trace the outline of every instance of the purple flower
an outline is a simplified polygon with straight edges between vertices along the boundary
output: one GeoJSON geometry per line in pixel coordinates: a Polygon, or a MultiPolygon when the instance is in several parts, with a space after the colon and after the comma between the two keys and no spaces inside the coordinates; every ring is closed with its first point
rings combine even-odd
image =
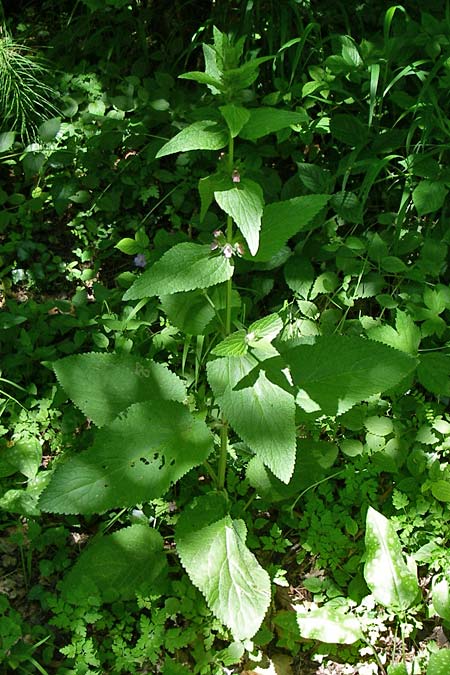
{"type": "Polygon", "coordinates": [[[240,179],[241,181],[240,175],[237,169],[235,169],[232,174],[232,179],[233,183],[240,183],[240,179]]]}
{"type": "Polygon", "coordinates": [[[230,245],[232,244],[226,243],[222,250],[222,255],[223,253],[224,257],[228,259],[232,257],[233,255],[233,247],[230,245]]]}
{"type": "Polygon", "coordinates": [[[134,258],[134,264],[136,267],[143,268],[145,267],[147,262],[145,254],[141,253],[138,253],[134,258]]]}

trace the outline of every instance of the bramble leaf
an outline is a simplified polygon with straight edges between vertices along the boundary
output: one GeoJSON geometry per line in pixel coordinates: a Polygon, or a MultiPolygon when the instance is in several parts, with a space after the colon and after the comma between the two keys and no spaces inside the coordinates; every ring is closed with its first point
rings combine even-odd
{"type": "Polygon", "coordinates": [[[203,421],[194,417],[180,402],[155,400],[134,404],[110,424],[99,431],[91,448],[68,458],[66,462],[58,464],[48,487],[41,497],[40,506],[44,511],[60,513],[80,513],[84,514],[101,513],[111,508],[132,506],[140,502],[147,502],[164,494],[169,487],[192,468],[202,463],[212,450],[213,441],[211,433],[203,421]]]}
{"type": "Polygon", "coordinates": [[[260,565],[245,543],[247,533],[245,523],[241,520],[233,520],[228,514],[218,520],[213,520],[219,507],[213,503],[218,500],[216,495],[199,499],[195,507],[184,512],[179,520],[175,538],[180,559],[191,580],[202,592],[211,610],[231,631],[236,641],[253,637],[259,628],[269,605],[271,596],[269,575],[260,565]]]}
{"type": "Polygon", "coordinates": [[[105,536],[99,536],[85,549],[81,553],[73,567],[64,578],[61,589],[63,597],[70,602],[79,603],[85,601],[91,596],[99,595],[103,602],[114,602],[118,600],[130,600],[135,598],[137,592],[147,595],[160,587],[167,573],[167,561],[163,550],[164,540],[156,530],[141,524],[136,524],[105,536]]]}
{"type": "Polygon", "coordinates": [[[394,611],[404,611],[410,607],[416,602],[419,591],[417,576],[408,566],[404,559],[399,538],[390,521],[370,506],[366,518],[365,556],[364,577],[369,588],[378,603],[394,611]]]}
{"type": "Polygon", "coordinates": [[[58,380],[68,395],[79,409],[99,427],[113,421],[118,414],[134,403],[156,398],[168,400],[183,401],[186,395],[186,390],[182,381],[164,365],[146,359],[124,354],[89,353],[69,356],[56,362],[53,367],[58,380]]]}
{"type": "Polygon", "coordinates": [[[226,129],[213,120],[203,120],[194,123],[185,128],[161,147],[156,156],[157,159],[175,153],[201,149],[204,150],[218,150],[226,146],[228,139],[228,134],[226,129]]]}
{"type": "Polygon", "coordinates": [[[168,251],[149,269],[138,278],[123,296],[123,300],[138,299],[159,295],[163,295],[209,287],[223,282],[232,277],[233,267],[228,259],[223,256],[211,255],[210,246],[184,242],[173,247],[168,251]]]}

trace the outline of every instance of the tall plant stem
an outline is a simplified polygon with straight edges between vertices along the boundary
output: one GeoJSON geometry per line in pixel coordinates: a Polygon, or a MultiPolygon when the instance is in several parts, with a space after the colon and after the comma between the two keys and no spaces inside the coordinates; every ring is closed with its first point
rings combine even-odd
{"type": "MultiPolygon", "coordinates": [[[[222,415],[222,422],[220,438],[221,438],[220,451],[218,467],[218,487],[221,491],[225,488],[227,459],[228,453],[228,423],[225,417],[222,415]]],[[[232,279],[227,279],[226,294],[226,309],[225,336],[229,335],[231,331],[232,286],[232,279]]],[[[234,166],[234,140],[230,132],[228,151],[228,163],[229,175],[231,176],[234,166]]],[[[226,234],[227,242],[231,244],[233,237],[233,222],[231,217],[227,215],[227,223],[226,234]]]]}

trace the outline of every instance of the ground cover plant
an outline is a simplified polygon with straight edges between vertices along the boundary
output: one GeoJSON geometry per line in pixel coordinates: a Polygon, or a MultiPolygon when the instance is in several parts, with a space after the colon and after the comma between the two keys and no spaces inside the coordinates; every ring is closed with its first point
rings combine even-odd
{"type": "Polygon", "coordinates": [[[53,40],[64,68],[51,84],[59,90],[58,117],[49,111],[31,131],[33,143],[11,119],[0,136],[2,189],[2,436],[0,461],[2,522],[1,659],[7,672],[74,673],[237,673],[267,668],[270,660],[292,673],[440,673],[448,670],[447,623],[450,619],[447,538],[450,369],[448,347],[447,126],[445,112],[449,16],[395,5],[352,30],[334,16],[329,34],[322,21],[326,8],[291,2],[281,9],[261,1],[251,23],[249,6],[201,8],[197,33],[170,44],[148,30],[159,7],[111,0],[86,1],[61,16],[84,46],[81,63],[61,51],[64,29],[53,40]],[[107,32],[108,21],[136,35],[127,74],[116,65],[127,51],[122,37],[107,32]],[[86,22],[109,46],[98,58],[86,22]]]}

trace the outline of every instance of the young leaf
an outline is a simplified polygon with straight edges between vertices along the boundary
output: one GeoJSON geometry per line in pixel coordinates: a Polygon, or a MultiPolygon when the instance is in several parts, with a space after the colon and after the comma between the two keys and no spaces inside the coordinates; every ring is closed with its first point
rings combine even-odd
{"type": "Polygon", "coordinates": [[[61,589],[63,597],[78,604],[87,600],[90,596],[99,595],[103,602],[114,602],[120,600],[133,600],[138,592],[149,595],[160,587],[167,573],[167,563],[163,548],[164,544],[163,538],[156,530],[144,525],[136,524],[106,536],[99,536],[85,549],[81,553],[74,566],[64,578],[61,589]]]}
{"type": "Polygon", "coordinates": [[[40,505],[43,510],[58,513],[101,513],[111,508],[127,507],[162,496],[169,487],[192,468],[202,463],[212,450],[212,435],[204,422],[196,418],[179,402],[155,400],[134,404],[109,425],[99,431],[91,448],[71,457],[65,462],[58,465],[46,490],[41,497],[40,505]]]}
{"type": "Polygon", "coordinates": [[[366,518],[365,556],[364,577],[369,588],[378,603],[394,611],[404,611],[410,607],[416,602],[419,591],[417,576],[408,566],[403,557],[400,541],[390,521],[370,506],[366,518]]]}
{"type": "Polygon", "coordinates": [[[243,107],[232,104],[228,104],[219,108],[227,124],[233,138],[237,136],[250,117],[250,111],[243,107]]]}
{"type": "Polygon", "coordinates": [[[156,156],[157,159],[175,153],[201,149],[208,150],[218,150],[226,146],[228,139],[228,134],[225,128],[221,127],[216,121],[210,120],[202,120],[194,123],[185,128],[161,147],[156,156]]]}
{"type": "Polygon", "coordinates": [[[228,515],[216,521],[205,522],[205,514],[209,509],[208,502],[203,500],[198,501],[197,506],[183,513],[179,520],[175,536],[177,548],[181,561],[191,580],[202,592],[211,610],[232,632],[234,639],[239,640],[251,638],[259,629],[270,602],[270,578],[244,543],[247,535],[245,523],[241,520],[234,520],[228,515]]]}
{"type": "Polygon", "coordinates": [[[251,254],[256,255],[259,244],[259,231],[261,227],[261,219],[264,206],[262,189],[256,182],[244,178],[240,183],[238,187],[224,191],[220,191],[214,192],[215,200],[225,213],[233,218],[247,243],[251,254]]]}
{"type": "Polygon", "coordinates": [[[252,356],[247,356],[221,358],[209,363],[207,367],[208,380],[217,402],[236,433],[248,444],[251,449],[281,481],[288,483],[294,470],[296,448],[295,437],[295,401],[292,395],[269,380],[262,369],[259,373],[255,383],[239,390],[235,387],[258,363],[252,356]]]}
{"type": "Polygon", "coordinates": [[[248,344],[246,338],[247,334],[245,330],[240,330],[228,336],[223,340],[213,349],[211,353],[217,356],[241,356],[247,353],[248,349],[248,344]]]}
{"type": "Polygon", "coordinates": [[[78,408],[99,427],[113,421],[119,413],[128,408],[131,404],[157,398],[166,400],[183,401],[186,396],[186,390],[182,381],[164,365],[132,355],[121,354],[89,353],[69,356],[54,363],[53,367],[60,384],[78,408]]]}
{"type": "Polygon", "coordinates": [[[257,320],[250,325],[247,334],[247,339],[250,343],[252,341],[265,340],[272,341],[279,334],[283,327],[283,323],[278,314],[274,313],[257,320]]]}
{"type": "Polygon", "coordinates": [[[199,83],[209,85],[211,89],[215,89],[218,93],[223,90],[223,85],[220,79],[212,77],[206,73],[199,71],[190,71],[178,76],[180,79],[184,79],[198,82],[199,83]]]}
{"type": "Polygon", "coordinates": [[[274,133],[292,125],[304,123],[309,121],[309,116],[305,111],[297,112],[277,109],[270,107],[260,107],[249,111],[251,116],[240,133],[240,137],[247,140],[255,140],[271,133],[274,133]]]}
{"type": "Polygon", "coordinates": [[[287,351],[284,357],[289,366],[294,383],[306,393],[306,397],[316,404],[316,409],[320,409],[327,415],[339,415],[350,409],[355,404],[395,386],[415,369],[415,359],[404,353],[380,343],[354,336],[345,336],[333,335],[319,337],[313,345],[302,344],[287,351]]]}
{"type": "Polygon", "coordinates": [[[304,638],[323,641],[321,642],[340,644],[352,644],[363,637],[359,620],[345,612],[343,608],[337,607],[334,603],[330,602],[320,607],[304,612],[303,608],[297,608],[297,621],[300,631],[300,635],[304,638]]]}
{"type": "Polygon", "coordinates": [[[266,206],[263,214],[259,250],[254,260],[261,262],[270,260],[286,243],[292,237],[299,232],[317,228],[321,223],[313,224],[313,220],[326,205],[329,199],[329,195],[315,195],[296,197],[285,201],[272,203],[266,206]]]}
{"type": "Polygon", "coordinates": [[[225,256],[211,255],[210,246],[185,242],[174,246],[168,251],[149,269],[142,274],[127,291],[124,295],[124,300],[137,299],[159,295],[169,294],[213,286],[229,279],[233,273],[233,267],[230,262],[225,256]]]}

